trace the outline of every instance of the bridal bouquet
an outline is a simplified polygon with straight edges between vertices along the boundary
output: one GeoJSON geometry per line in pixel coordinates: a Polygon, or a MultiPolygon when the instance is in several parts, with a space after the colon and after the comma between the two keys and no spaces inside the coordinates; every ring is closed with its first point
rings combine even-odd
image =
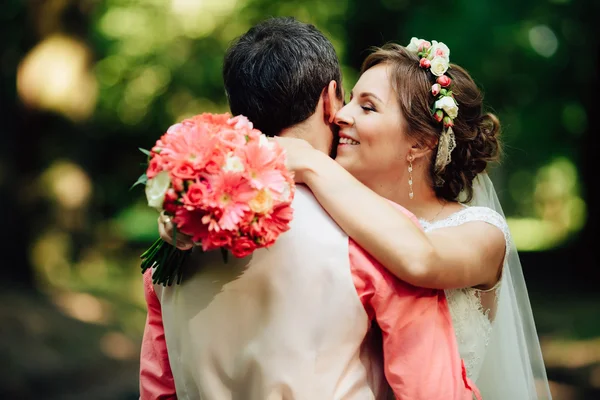
{"type": "MultiPolygon", "coordinates": [[[[148,205],[168,215],[174,226],[174,243],[178,232],[191,236],[194,242],[205,251],[221,249],[225,258],[228,250],[236,257],[243,257],[251,254],[254,250],[272,245],[280,234],[288,230],[293,211],[290,205],[293,198],[295,188],[292,174],[285,168],[285,151],[276,143],[270,141],[243,116],[232,117],[228,114],[202,114],[171,126],[150,151],[143,150],[148,156],[149,163],[146,173],[137,182],[144,183],[148,205]]],[[[142,256],[142,272],[154,267],[153,282],[164,285],[171,285],[173,281],[180,283],[182,276],[182,266],[191,250],[183,251],[158,239],[142,256]]]]}

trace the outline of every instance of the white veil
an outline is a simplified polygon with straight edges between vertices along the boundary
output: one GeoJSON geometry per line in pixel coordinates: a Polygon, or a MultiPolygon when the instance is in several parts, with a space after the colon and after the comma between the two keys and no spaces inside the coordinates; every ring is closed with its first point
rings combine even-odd
{"type": "MultiPolygon", "coordinates": [[[[515,245],[511,242],[511,247],[504,265],[502,282],[499,293],[498,307],[493,324],[493,328],[483,365],[476,383],[484,400],[547,400],[552,398],[530,303],[521,265],[515,245]]],[[[474,196],[470,205],[488,207],[505,217],[492,182],[486,172],[477,176],[473,182],[474,196]]]]}

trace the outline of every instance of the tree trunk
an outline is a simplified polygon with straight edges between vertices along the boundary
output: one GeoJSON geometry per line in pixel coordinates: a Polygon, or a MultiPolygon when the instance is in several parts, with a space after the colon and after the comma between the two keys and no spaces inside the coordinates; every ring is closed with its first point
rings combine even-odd
{"type": "Polygon", "coordinates": [[[26,6],[14,3],[6,5],[8,17],[0,26],[0,45],[2,49],[0,61],[0,115],[2,138],[0,145],[0,253],[2,259],[2,283],[11,286],[17,286],[21,289],[34,289],[34,273],[29,257],[32,221],[33,215],[27,211],[24,189],[32,175],[28,173],[34,166],[36,142],[31,137],[37,133],[29,131],[26,125],[25,110],[19,104],[16,91],[16,79],[18,62],[30,47],[32,41],[26,6]]]}
{"type": "MultiPolygon", "coordinates": [[[[584,281],[591,282],[595,287],[600,277],[600,272],[598,260],[598,242],[600,238],[600,213],[598,207],[600,200],[598,183],[600,174],[600,165],[597,160],[600,150],[600,128],[595,119],[598,111],[594,99],[600,91],[600,81],[597,74],[593,73],[589,75],[593,80],[590,84],[587,91],[582,93],[582,99],[585,103],[588,121],[588,126],[585,138],[582,142],[582,160],[581,167],[582,185],[587,206],[587,220],[581,235],[574,259],[578,260],[573,266],[584,281]]],[[[600,66],[600,43],[596,39],[592,50],[588,55],[596,59],[592,71],[597,71],[600,66]]]]}

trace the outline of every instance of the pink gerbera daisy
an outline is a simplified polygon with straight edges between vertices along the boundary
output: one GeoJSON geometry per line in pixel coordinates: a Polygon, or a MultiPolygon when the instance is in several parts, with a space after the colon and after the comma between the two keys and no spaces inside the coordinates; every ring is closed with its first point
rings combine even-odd
{"type": "Polygon", "coordinates": [[[211,207],[218,209],[222,212],[219,222],[219,228],[226,230],[235,230],[240,222],[244,219],[244,215],[250,211],[249,203],[255,196],[257,191],[252,187],[242,173],[222,171],[220,174],[214,176],[212,182],[212,196],[209,203],[211,207]]]}
{"type": "Polygon", "coordinates": [[[163,137],[166,146],[161,150],[160,155],[169,160],[172,168],[184,162],[191,164],[196,171],[201,171],[209,160],[214,160],[218,153],[215,153],[215,149],[218,149],[218,138],[203,125],[199,125],[189,126],[182,124],[181,130],[181,134],[168,134],[163,137]]]}
{"type": "Polygon", "coordinates": [[[251,185],[255,188],[259,190],[267,188],[280,195],[285,183],[285,179],[280,171],[276,169],[277,154],[269,144],[261,144],[258,142],[251,142],[240,151],[242,152],[249,176],[251,185]]]}

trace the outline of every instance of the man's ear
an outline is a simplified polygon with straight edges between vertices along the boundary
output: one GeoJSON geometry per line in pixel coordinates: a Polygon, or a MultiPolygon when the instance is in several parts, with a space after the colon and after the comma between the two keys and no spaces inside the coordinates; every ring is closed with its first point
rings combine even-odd
{"type": "Polygon", "coordinates": [[[340,110],[343,105],[343,100],[338,97],[337,93],[338,85],[336,81],[332,80],[324,90],[322,96],[323,96],[324,118],[326,123],[330,124],[334,123],[336,113],[340,110]]]}

